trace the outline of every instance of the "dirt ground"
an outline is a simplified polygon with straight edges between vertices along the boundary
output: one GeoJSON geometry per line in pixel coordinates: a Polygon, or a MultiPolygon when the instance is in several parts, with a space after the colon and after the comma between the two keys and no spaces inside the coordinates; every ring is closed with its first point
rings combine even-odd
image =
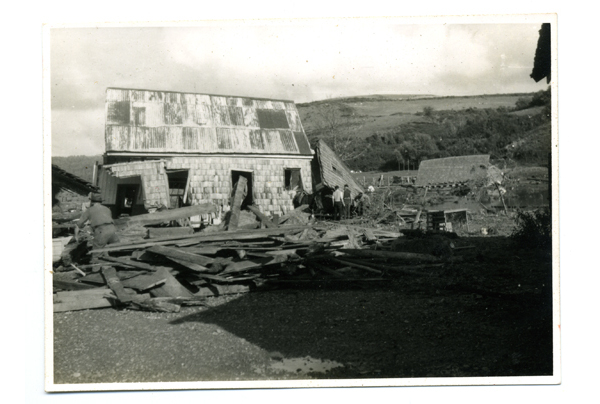
{"type": "Polygon", "coordinates": [[[285,287],[242,295],[208,298],[206,307],[188,307],[177,313],[152,313],[110,309],[89,310],[54,314],[54,383],[86,383],[279,379],[452,377],[552,375],[552,311],[551,258],[549,252],[521,249],[503,235],[460,237],[455,245],[474,247],[457,251],[453,255],[464,257],[434,269],[424,276],[397,273],[382,281],[366,281],[342,286],[331,284],[290,284],[285,287]]]}

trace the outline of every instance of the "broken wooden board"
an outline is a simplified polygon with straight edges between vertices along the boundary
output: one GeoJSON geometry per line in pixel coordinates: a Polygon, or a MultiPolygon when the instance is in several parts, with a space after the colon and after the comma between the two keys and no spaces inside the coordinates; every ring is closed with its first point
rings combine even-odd
{"type": "Polygon", "coordinates": [[[81,290],[94,289],[97,287],[95,286],[81,283],[73,281],[53,279],[53,287],[58,289],[67,290],[81,290]]]}
{"type": "Polygon", "coordinates": [[[267,228],[276,228],[277,226],[265,215],[256,207],[252,206],[248,206],[247,209],[254,213],[261,221],[267,228]]]}
{"type": "Polygon", "coordinates": [[[180,305],[165,301],[160,298],[156,298],[136,296],[130,303],[129,306],[130,309],[136,309],[149,311],[156,312],[161,312],[176,313],[180,311],[180,305]]]}
{"type": "Polygon", "coordinates": [[[194,234],[194,230],[190,227],[158,227],[156,228],[148,228],[148,239],[154,239],[163,237],[184,236],[194,234]]]}
{"type": "Polygon", "coordinates": [[[325,266],[321,264],[317,264],[316,262],[312,262],[310,263],[311,267],[315,268],[321,271],[334,276],[343,278],[346,276],[345,275],[325,266]]]}
{"type": "Polygon", "coordinates": [[[237,230],[239,221],[241,205],[243,201],[246,196],[247,190],[247,180],[244,176],[240,175],[238,180],[234,187],[230,213],[228,225],[228,231],[233,231],[237,230]]]}
{"type": "Polygon", "coordinates": [[[118,300],[124,303],[131,301],[132,295],[126,292],[118,276],[115,268],[109,266],[107,267],[103,267],[101,271],[105,279],[108,286],[114,293],[117,296],[118,300]]]}
{"type": "Polygon", "coordinates": [[[354,261],[344,259],[336,258],[331,258],[332,261],[336,262],[356,268],[368,271],[374,273],[378,274],[382,274],[382,271],[376,269],[361,263],[357,263],[354,261]]]}
{"type": "Polygon", "coordinates": [[[302,205],[297,208],[280,217],[279,220],[279,224],[282,224],[289,219],[293,217],[302,217],[303,215],[307,215],[308,217],[308,213],[302,212],[310,206],[308,205],[302,205]]]}
{"type": "Polygon", "coordinates": [[[163,267],[151,265],[141,262],[134,261],[130,259],[113,257],[107,256],[101,256],[100,259],[106,261],[124,265],[128,267],[132,267],[149,271],[155,271],[163,267]]]}
{"type": "Polygon", "coordinates": [[[201,297],[208,297],[226,295],[232,294],[247,293],[251,291],[250,286],[246,285],[219,285],[213,284],[201,288],[194,296],[201,297]]]}
{"type": "Polygon", "coordinates": [[[144,291],[163,284],[166,282],[166,278],[162,277],[156,273],[150,273],[137,276],[126,280],[122,280],[121,282],[124,287],[130,288],[139,291],[144,291]]]}
{"type": "Polygon", "coordinates": [[[389,251],[372,250],[364,249],[341,249],[337,251],[347,254],[361,257],[374,258],[385,258],[403,260],[413,261],[430,262],[439,262],[440,260],[436,257],[432,255],[405,252],[389,251]]]}
{"type": "MultiPolygon", "coordinates": [[[[100,273],[92,273],[80,278],[79,277],[79,281],[93,284],[98,285],[106,285],[104,278],[100,273]]],[[[116,272],[121,281],[135,277],[147,273],[140,271],[135,271],[121,270],[116,272]]]]}
{"type": "Polygon", "coordinates": [[[210,269],[204,266],[198,264],[183,260],[175,258],[169,257],[170,260],[196,272],[202,273],[205,272],[210,272],[210,269]]]}
{"type": "Polygon", "coordinates": [[[268,265],[270,265],[285,262],[287,261],[289,257],[285,255],[280,256],[275,256],[271,258],[249,259],[242,261],[234,262],[228,265],[222,273],[221,271],[221,275],[238,272],[241,272],[262,267],[268,265]]]}
{"type": "Polygon", "coordinates": [[[150,294],[154,297],[192,297],[193,294],[176,280],[174,276],[170,274],[167,270],[163,268],[157,271],[156,274],[161,277],[165,279],[165,283],[160,286],[150,289],[150,294]]]}
{"type": "MultiPolygon", "coordinates": [[[[111,307],[115,306],[117,303],[116,295],[110,289],[105,287],[106,288],[96,288],[91,290],[67,292],[58,292],[53,298],[53,312],[59,312],[83,310],[89,309],[111,307]]],[[[126,292],[135,295],[135,292],[129,289],[125,289],[126,292]]]]}
{"type": "Polygon", "coordinates": [[[232,240],[251,240],[265,238],[269,236],[298,233],[311,226],[285,226],[274,229],[268,229],[248,230],[233,232],[199,233],[185,237],[175,237],[160,241],[156,240],[151,242],[143,241],[145,242],[122,244],[111,244],[101,248],[92,250],[91,253],[97,253],[124,250],[138,249],[156,246],[173,245],[175,244],[183,246],[197,244],[204,242],[231,241],[232,240]]]}
{"type": "Polygon", "coordinates": [[[189,262],[200,265],[204,267],[213,263],[214,259],[212,258],[184,251],[178,248],[169,247],[161,246],[154,246],[150,248],[147,251],[157,254],[170,258],[174,258],[180,260],[189,262]]]}
{"type": "Polygon", "coordinates": [[[124,218],[115,220],[115,224],[118,228],[131,227],[138,225],[146,226],[147,225],[158,224],[175,220],[187,218],[194,216],[216,212],[216,206],[212,204],[200,204],[174,209],[170,209],[162,211],[134,216],[124,218]]]}

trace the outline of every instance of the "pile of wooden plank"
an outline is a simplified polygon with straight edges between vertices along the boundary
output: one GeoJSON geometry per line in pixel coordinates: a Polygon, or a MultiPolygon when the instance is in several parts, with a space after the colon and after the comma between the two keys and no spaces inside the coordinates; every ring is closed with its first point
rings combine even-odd
{"type": "MultiPolygon", "coordinates": [[[[128,240],[90,251],[96,262],[84,264],[89,254],[69,263],[67,271],[54,274],[54,312],[110,307],[169,312],[178,312],[182,305],[202,305],[207,297],[242,293],[282,286],[346,282],[386,281],[392,276],[400,274],[418,275],[443,265],[438,258],[432,255],[393,251],[387,247],[402,234],[382,230],[345,224],[311,221],[302,207],[279,218],[268,218],[257,209],[250,207],[262,224],[261,228],[250,229],[231,226],[231,220],[224,226],[207,231],[195,232],[174,228],[160,232],[149,231],[147,237],[128,240]]],[[[128,222],[144,223],[144,217],[128,222]]]]}

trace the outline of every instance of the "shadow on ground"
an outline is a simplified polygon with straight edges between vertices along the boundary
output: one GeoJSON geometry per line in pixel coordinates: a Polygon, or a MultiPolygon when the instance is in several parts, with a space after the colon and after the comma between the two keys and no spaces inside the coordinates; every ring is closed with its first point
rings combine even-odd
{"type": "Polygon", "coordinates": [[[463,251],[464,262],[452,264],[427,276],[402,276],[379,283],[360,284],[342,288],[334,287],[291,288],[252,293],[217,307],[173,320],[170,324],[201,323],[214,324],[272,353],[274,357],[289,358],[307,357],[338,362],[344,366],[330,370],[319,378],[370,378],[508,376],[552,375],[551,262],[547,253],[515,249],[505,238],[468,238],[465,242],[475,247],[463,251]]]}

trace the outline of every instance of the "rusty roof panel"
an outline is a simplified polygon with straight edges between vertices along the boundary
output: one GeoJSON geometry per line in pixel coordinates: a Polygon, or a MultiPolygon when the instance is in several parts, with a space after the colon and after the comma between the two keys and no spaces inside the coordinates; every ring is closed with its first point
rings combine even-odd
{"type": "Polygon", "coordinates": [[[292,131],[288,131],[280,130],[279,132],[280,134],[281,142],[283,146],[283,149],[288,152],[298,152],[298,148],[295,141],[292,131]]]}
{"type": "Polygon", "coordinates": [[[211,104],[214,106],[227,106],[227,99],[226,97],[218,96],[210,96],[211,100],[211,104]]]}
{"type": "Polygon", "coordinates": [[[283,110],[285,109],[285,105],[284,102],[280,101],[271,101],[271,103],[272,109],[279,110],[283,110]]]}
{"type": "Polygon", "coordinates": [[[193,120],[196,125],[205,126],[213,126],[214,122],[212,118],[212,110],[211,105],[203,102],[204,103],[199,103],[195,105],[194,109],[194,113],[193,120]]]}
{"type": "Polygon", "coordinates": [[[265,145],[264,144],[262,135],[260,130],[250,130],[249,133],[249,138],[251,149],[254,150],[261,151],[265,149],[265,145]]]}
{"type": "Polygon", "coordinates": [[[107,104],[107,124],[127,125],[130,124],[130,101],[108,101],[107,104]]]}
{"type": "Polygon", "coordinates": [[[272,104],[270,100],[255,100],[255,107],[261,109],[273,109],[272,104]]]}
{"type": "Polygon", "coordinates": [[[302,154],[307,155],[312,154],[312,150],[309,143],[307,138],[304,132],[298,132],[294,131],[294,138],[295,138],[299,153],[302,154]]]}
{"type": "Polygon", "coordinates": [[[255,108],[247,107],[243,107],[242,110],[243,110],[244,120],[244,126],[249,127],[255,128],[259,128],[260,126],[258,121],[258,117],[255,108]]]}
{"type": "Polygon", "coordinates": [[[257,109],[256,111],[258,116],[259,126],[264,129],[289,129],[289,124],[286,116],[285,111],[281,110],[263,109],[257,109]]]}
{"type": "Polygon", "coordinates": [[[218,128],[216,129],[217,141],[217,145],[218,149],[223,150],[229,150],[233,149],[230,135],[231,135],[230,131],[226,129],[222,128],[218,128]]]}
{"type": "Polygon", "coordinates": [[[245,107],[250,107],[254,108],[255,106],[255,104],[253,100],[249,98],[244,98],[246,97],[242,98],[242,106],[245,107]]]}
{"type": "Polygon", "coordinates": [[[244,119],[242,107],[237,107],[231,106],[227,108],[229,109],[228,110],[231,122],[231,125],[240,126],[245,126],[244,123],[244,119]]]}
{"type": "Polygon", "coordinates": [[[165,92],[164,95],[164,102],[167,103],[182,103],[182,100],[181,93],[169,92],[165,92]]]}
{"type": "Polygon", "coordinates": [[[302,132],[302,127],[300,123],[300,119],[299,115],[297,111],[292,111],[286,110],[285,113],[291,129],[295,132],[302,132]]]}
{"type": "Polygon", "coordinates": [[[213,115],[215,122],[215,126],[219,127],[226,126],[231,126],[231,120],[229,114],[229,110],[227,106],[213,105],[212,107],[213,115]]]}
{"type": "Polygon", "coordinates": [[[113,89],[109,88],[106,92],[106,101],[130,101],[129,92],[129,90],[121,89],[113,89]]]}
{"type": "Polygon", "coordinates": [[[241,107],[243,106],[242,99],[239,97],[226,97],[226,101],[228,106],[233,107],[241,107]]]}
{"type": "Polygon", "coordinates": [[[272,153],[283,153],[284,149],[279,131],[275,130],[261,130],[263,137],[266,151],[272,153]]]}
{"type": "Polygon", "coordinates": [[[164,102],[164,120],[166,125],[181,125],[183,122],[183,111],[182,104],[176,103],[164,102]]]}

